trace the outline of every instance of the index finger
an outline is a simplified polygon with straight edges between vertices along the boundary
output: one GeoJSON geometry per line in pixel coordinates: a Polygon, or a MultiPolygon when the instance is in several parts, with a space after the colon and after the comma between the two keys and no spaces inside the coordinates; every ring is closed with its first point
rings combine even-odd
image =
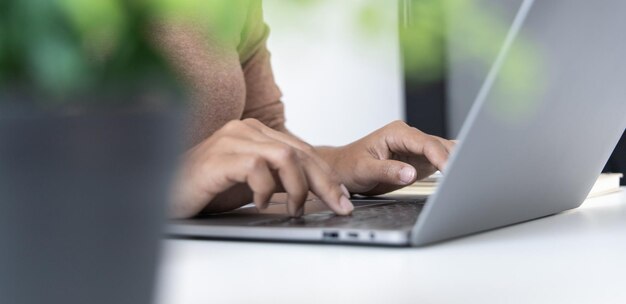
{"type": "Polygon", "coordinates": [[[392,135],[393,140],[387,140],[388,147],[392,152],[400,154],[411,154],[424,157],[439,170],[443,172],[447,163],[450,154],[447,148],[436,137],[428,135],[416,129],[412,128],[400,134],[392,135]]]}

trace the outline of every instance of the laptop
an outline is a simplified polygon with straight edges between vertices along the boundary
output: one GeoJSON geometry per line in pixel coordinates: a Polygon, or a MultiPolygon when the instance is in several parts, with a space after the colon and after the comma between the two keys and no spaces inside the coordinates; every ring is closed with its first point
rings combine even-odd
{"type": "Polygon", "coordinates": [[[524,0],[460,133],[459,142],[437,191],[426,199],[398,200],[354,199],[355,209],[352,216],[338,216],[327,210],[317,208],[321,202],[312,201],[307,204],[307,214],[300,219],[292,219],[283,214],[263,214],[252,208],[243,208],[231,212],[192,219],[173,221],[169,226],[169,234],[180,237],[363,244],[368,245],[419,246],[536,219],[581,206],[626,127],[626,36],[621,34],[626,25],[626,3],[615,1],[570,0],[566,1],[524,0]],[[524,91],[515,91],[511,81],[517,76],[510,74],[521,64],[530,64],[541,69],[523,84],[524,91]],[[520,62],[519,51],[530,51],[532,62],[520,62]]]}

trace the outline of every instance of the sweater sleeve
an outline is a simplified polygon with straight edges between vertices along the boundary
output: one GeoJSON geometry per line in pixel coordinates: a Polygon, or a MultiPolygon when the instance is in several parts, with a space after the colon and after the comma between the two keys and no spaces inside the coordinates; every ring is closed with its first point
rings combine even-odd
{"type": "Polygon", "coordinates": [[[267,48],[267,40],[269,33],[269,28],[265,23],[263,17],[262,4],[262,0],[251,0],[247,18],[241,35],[241,39],[237,49],[239,53],[245,80],[246,92],[246,101],[242,118],[255,118],[262,122],[269,127],[281,131],[285,131],[285,123],[284,106],[281,100],[282,94],[275,81],[271,66],[270,58],[270,54],[267,48]]]}

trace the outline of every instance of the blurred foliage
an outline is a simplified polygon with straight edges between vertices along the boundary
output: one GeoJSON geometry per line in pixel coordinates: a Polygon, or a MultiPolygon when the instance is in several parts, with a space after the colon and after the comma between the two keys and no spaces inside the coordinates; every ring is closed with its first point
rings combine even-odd
{"type": "MultiPolygon", "coordinates": [[[[169,66],[155,47],[151,36],[154,22],[192,23],[208,29],[210,34],[223,39],[237,37],[244,17],[239,13],[245,10],[250,0],[1,0],[0,5],[0,103],[8,94],[28,92],[38,103],[49,104],[71,102],[79,97],[112,92],[117,95],[143,87],[178,87],[169,66]]],[[[472,36],[472,43],[460,45],[471,59],[490,66],[501,46],[502,39],[511,22],[505,22],[483,7],[478,8],[472,0],[413,0],[409,8],[411,17],[410,26],[399,33],[404,50],[404,65],[407,75],[427,81],[441,80],[446,66],[445,48],[446,29],[442,22],[445,18],[444,11],[461,10],[468,21],[463,31],[472,36]]],[[[507,88],[521,96],[530,89],[527,84],[537,76],[536,60],[533,46],[528,42],[523,47],[511,53],[513,63],[504,71],[507,88]]],[[[380,13],[379,7],[389,0],[359,0],[353,19],[366,36],[380,35],[382,24],[395,21],[380,13]]],[[[294,9],[304,10],[311,9],[327,0],[283,0],[285,15],[294,9]]],[[[522,109],[524,104],[517,104],[512,107],[522,109]]]]}
{"type": "MultiPolygon", "coordinates": [[[[484,4],[479,6],[477,1],[465,0],[413,0],[409,10],[410,19],[408,28],[402,31],[400,38],[405,51],[404,62],[405,71],[412,77],[427,81],[440,79],[447,66],[444,48],[452,46],[458,48],[457,53],[465,56],[459,60],[470,60],[487,67],[491,67],[502,47],[503,42],[513,20],[504,20],[500,14],[484,4]],[[451,44],[445,43],[449,36],[446,20],[451,15],[462,16],[462,27],[454,27],[456,37],[466,37],[464,42],[451,44]]],[[[536,53],[539,49],[521,34],[517,40],[517,48],[508,54],[511,64],[507,65],[503,76],[511,89],[516,90],[524,89],[524,83],[536,76],[538,60],[536,53]]]]}
{"type": "MultiPolygon", "coordinates": [[[[389,0],[352,0],[349,7],[353,9],[351,21],[360,36],[364,38],[364,47],[378,42],[377,35],[389,35],[389,25],[399,26],[399,41],[403,49],[403,66],[405,76],[424,84],[441,81],[447,72],[450,65],[462,64],[479,65],[485,72],[491,68],[500,51],[513,20],[485,1],[467,0],[397,0],[399,18],[388,14],[388,10],[382,9],[385,5],[390,5],[389,0]],[[454,47],[457,55],[454,59],[462,62],[450,62],[451,58],[447,57],[448,47],[454,47]],[[453,29],[456,41],[449,41],[453,29]],[[463,26],[451,26],[451,22],[456,22],[463,26]],[[463,20],[450,20],[457,17],[463,20]]],[[[541,59],[540,48],[521,32],[516,41],[515,47],[509,50],[507,64],[503,65],[499,75],[499,81],[493,93],[498,95],[497,102],[491,105],[494,111],[506,119],[517,119],[530,112],[536,107],[536,96],[542,89],[541,59]]],[[[290,15],[301,15],[301,11],[314,10],[319,7],[338,6],[334,0],[268,0],[282,3],[281,12],[273,12],[273,16],[284,16],[280,22],[284,26],[292,22],[296,32],[298,24],[290,15]]],[[[483,78],[487,75],[475,75],[483,78]]],[[[477,96],[468,96],[471,100],[477,96]]]]}
{"type": "Polygon", "coordinates": [[[76,103],[102,102],[123,104],[137,102],[130,97],[139,93],[157,95],[166,92],[173,96],[181,96],[181,90],[175,76],[157,48],[152,37],[155,22],[185,22],[212,27],[217,35],[232,35],[236,27],[234,15],[244,2],[236,0],[225,1],[221,0],[2,0],[0,4],[0,102],[15,101],[27,101],[46,107],[76,103]]]}

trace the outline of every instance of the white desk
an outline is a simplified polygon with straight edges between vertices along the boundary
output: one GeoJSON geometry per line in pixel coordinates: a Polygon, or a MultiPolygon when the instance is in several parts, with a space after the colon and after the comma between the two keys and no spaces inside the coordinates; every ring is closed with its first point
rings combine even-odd
{"type": "Polygon", "coordinates": [[[589,200],[581,208],[546,218],[423,248],[380,248],[345,246],[266,243],[169,240],[165,242],[165,256],[161,271],[158,296],[160,304],[221,303],[566,303],[626,303],[626,191],[617,194],[589,200]]]}

